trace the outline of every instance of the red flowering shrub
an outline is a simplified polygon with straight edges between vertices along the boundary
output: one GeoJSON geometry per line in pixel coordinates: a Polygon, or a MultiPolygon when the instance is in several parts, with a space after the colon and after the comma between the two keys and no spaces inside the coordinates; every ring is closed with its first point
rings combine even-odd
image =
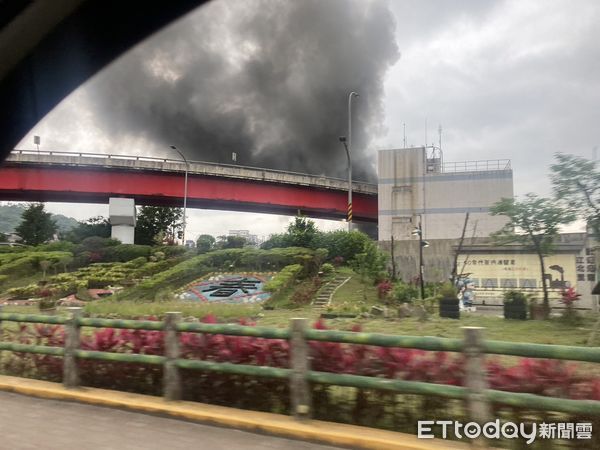
{"type": "Polygon", "coordinates": [[[377,285],[378,298],[381,300],[387,298],[393,287],[390,281],[388,280],[384,280],[377,285]]]}
{"type": "Polygon", "coordinates": [[[568,289],[562,292],[562,297],[560,301],[568,308],[573,306],[573,303],[578,300],[581,296],[581,294],[578,294],[573,287],[569,287],[568,289]]]}

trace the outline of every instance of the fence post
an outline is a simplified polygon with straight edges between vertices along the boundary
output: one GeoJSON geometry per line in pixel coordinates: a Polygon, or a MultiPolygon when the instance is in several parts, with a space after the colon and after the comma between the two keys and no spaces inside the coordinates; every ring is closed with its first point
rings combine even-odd
{"type": "Polygon", "coordinates": [[[80,342],[80,326],[78,321],[82,313],[82,308],[78,307],[69,307],[67,310],[69,314],[69,318],[65,324],[65,350],[63,360],[63,383],[66,388],[74,388],[79,386],[80,382],[75,352],[79,348],[80,342]]]}
{"type": "Polygon", "coordinates": [[[173,401],[181,399],[182,392],[180,375],[176,362],[180,355],[179,340],[179,334],[175,328],[181,319],[181,312],[167,312],[165,316],[165,356],[166,358],[164,366],[163,381],[164,395],[165,399],[173,401]]]}
{"type": "MultiPolygon", "coordinates": [[[[463,351],[466,359],[465,382],[465,386],[468,391],[467,403],[468,413],[470,420],[479,424],[487,423],[490,419],[490,408],[484,392],[487,386],[485,359],[485,355],[482,348],[483,336],[483,327],[462,327],[464,331],[464,342],[463,351]]],[[[483,437],[473,442],[476,444],[484,445],[483,437]]]]}
{"type": "Polygon", "coordinates": [[[310,369],[309,350],[308,342],[305,337],[305,331],[307,327],[308,320],[304,318],[292,318],[290,322],[290,347],[291,367],[292,371],[290,379],[291,406],[293,416],[297,419],[302,420],[309,419],[311,415],[312,403],[310,387],[307,378],[307,374],[310,369]]]}

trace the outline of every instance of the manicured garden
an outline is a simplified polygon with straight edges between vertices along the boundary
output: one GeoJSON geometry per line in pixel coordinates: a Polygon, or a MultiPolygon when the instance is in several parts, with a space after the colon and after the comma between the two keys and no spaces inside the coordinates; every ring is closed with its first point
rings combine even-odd
{"type": "MultiPolygon", "coordinates": [[[[346,261],[318,249],[292,247],[268,249],[236,248],[210,251],[199,254],[152,248],[146,255],[138,254],[146,250],[135,245],[125,257],[125,248],[105,250],[120,244],[97,247],[93,256],[75,248],[37,252],[30,250],[0,260],[0,272],[32,273],[38,278],[23,286],[12,286],[2,292],[15,298],[38,295],[50,303],[70,292],[83,301],[85,317],[162,320],[169,311],[181,311],[183,322],[235,323],[287,329],[292,318],[306,317],[314,327],[413,336],[463,338],[463,326],[485,327],[484,338],[504,341],[586,346],[597,319],[590,315],[569,321],[559,318],[540,321],[507,320],[501,315],[462,314],[458,320],[439,317],[439,300],[447,290],[455,296],[455,288],[434,283],[426,285],[426,299],[422,301],[416,284],[388,280],[383,257],[373,244],[365,244],[363,255],[346,261]],[[209,275],[224,272],[273,273],[264,287],[272,296],[264,304],[227,304],[179,301],[178,296],[190,283],[209,275]],[[331,305],[319,311],[310,304],[321,286],[336,276],[350,279],[333,294],[331,305]],[[86,299],[84,291],[90,287],[117,287],[113,296],[99,300],[86,299]],[[319,320],[321,313],[350,317],[319,320]]],[[[324,342],[310,342],[312,369],[319,372],[357,375],[458,386],[465,385],[465,369],[462,354],[324,342]]],[[[438,397],[395,393],[366,388],[354,388],[315,383],[311,385],[314,418],[413,432],[417,418],[467,418],[462,401],[438,397]]],[[[492,389],[523,392],[569,399],[600,399],[600,370],[593,364],[499,356],[487,358],[488,383],[492,389]]],[[[289,413],[289,385],[286,379],[257,378],[246,375],[181,370],[185,399],[258,410],[289,413]]],[[[181,357],[204,361],[289,368],[289,342],[249,337],[180,333],[181,357]]],[[[78,362],[83,385],[161,395],[163,370],[156,365],[83,360],[78,362]]],[[[164,355],[164,332],[83,328],[81,350],[127,354],[164,355]]],[[[1,352],[0,367],[3,373],[60,381],[62,376],[62,359],[49,355],[1,352]]],[[[2,325],[3,341],[60,347],[65,344],[62,326],[28,325],[6,322],[2,325]]],[[[541,418],[540,413],[496,405],[498,416],[515,421],[523,414],[541,418]]],[[[3,307],[4,312],[35,313],[40,305],[3,307]]],[[[509,301],[522,302],[522,298],[513,294],[509,301]]],[[[565,420],[571,416],[558,414],[555,419],[565,420]]],[[[59,306],[52,314],[67,313],[59,306]]],[[[545,412],[543,418],[554,417],[545,412]]]]}

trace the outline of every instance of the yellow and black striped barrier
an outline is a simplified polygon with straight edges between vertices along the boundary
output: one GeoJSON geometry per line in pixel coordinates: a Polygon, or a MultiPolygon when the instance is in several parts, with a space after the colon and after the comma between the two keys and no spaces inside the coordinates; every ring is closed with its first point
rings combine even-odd
{"type": "Polygon", "coordinates": [[[353,216],[352,207],[352,203],[350,203],[348,204],[347,221],[350,222],[352,221],[352,214],[353,216]]]}

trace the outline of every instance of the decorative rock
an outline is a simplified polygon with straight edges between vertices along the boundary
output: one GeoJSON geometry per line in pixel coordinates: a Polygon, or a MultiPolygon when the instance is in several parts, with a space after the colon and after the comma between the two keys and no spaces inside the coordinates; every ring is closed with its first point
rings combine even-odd
{"type": "Polygon", "coordinates": [[[402,303],[402,304],[398,309],[398,317],[401,318],[407,318],[412,316],[413,312],[410,306],[406,303],[402,303]]]}
{"type": "Polygon", "coordinates": [[[377,316],[387,317],[388,315],[388,308],[384,306],[381,306],[376,305],[372,306],[371,311],[370,311],[372,315],[377,316]]]}
{"type": "Polygon", "coordinates": [[[419,305],[413,309],[413,317],[415,317],[420,321],[425,321],[428,319],[428,315],[425,309],[422,305],[419,305]]]}

